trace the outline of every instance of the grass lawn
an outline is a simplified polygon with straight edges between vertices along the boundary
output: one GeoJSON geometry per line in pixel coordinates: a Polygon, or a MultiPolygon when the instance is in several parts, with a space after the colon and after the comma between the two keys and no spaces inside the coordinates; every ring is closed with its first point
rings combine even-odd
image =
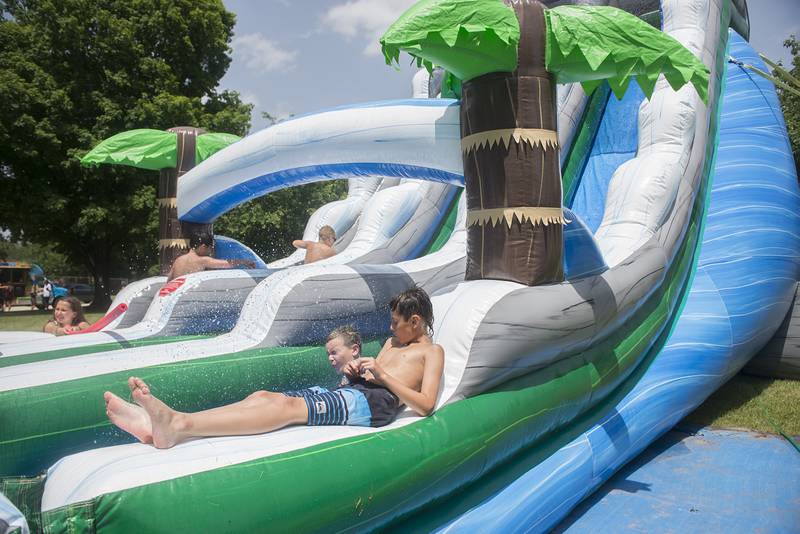
{"type": "MultiPolygon", "coordinates": [[[[780,430],[791,436],[800,436],[800,381],[786,380],[776,380],[739,374],[707,399],[705,403],[685,418],[684,422],[694,425],[722,428],[740,428],[769,433],[776,433],[780,430]]],[[[0,331],[40,331],[44,323],[52,316],[52,312],[26,310],[9,313],[0,313],[0,331]]],[[[104,315],[98,312],[92,313],[84,312],[88,321],[92,323],[104,315]]]]}
{"type": "MultiPolygon", "coordinates": [[[[53,315],[52,310],[48,311],[33,310],[27,309],[24,311],[17,311],[0,313],[0,331],[32,331],[41,332],[43,326],[53,315]]],[[[88,322],[92,323],[102,317],[105,314],[101,312],[88,312],[84,309],[84,314],[88,322]]],[[[17,307],[16,310],[21,310],[21,307],[17,307]]]]}
{"type": "Polygon", "coordinates": [[[800,436],[800,380],[782,380],[758,377],[744,374],[738,374],[706,400],[701,406],[685,418],[684,422],[695,425],[723,428],[741,428],[769,433],[777,433],[781,431],[791,436],[800,436]]]}

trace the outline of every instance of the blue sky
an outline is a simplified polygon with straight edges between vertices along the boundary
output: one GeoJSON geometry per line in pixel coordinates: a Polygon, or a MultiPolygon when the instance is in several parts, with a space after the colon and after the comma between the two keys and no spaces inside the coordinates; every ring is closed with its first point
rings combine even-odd
{"type": "MultiPolygon", "coordinates": [[[[264,110],[280,118],[351,103],[410,97],[411,79],[416,69],[409,66],[408,56],[401,56],[402,67],[398,70],[385,65],[377,43],[381,33],[415,0],[223,0],[226,7],[237,15],[233,48],[233,60],[228,72],[221,82],[220,88],[240,91],[244,100],[254,104],[252,132],[268,125],[260,116],[264,110]]],[[[791,33],[800,37],[800,0],[748,0],[751,23],[751,44],[770,58],[781,59],[789,65],[789,53],[781,44],[791,33]]]]}

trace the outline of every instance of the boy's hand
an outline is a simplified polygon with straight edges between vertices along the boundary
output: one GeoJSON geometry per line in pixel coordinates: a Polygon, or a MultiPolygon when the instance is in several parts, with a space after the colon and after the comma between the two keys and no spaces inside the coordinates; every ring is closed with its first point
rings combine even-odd
{"type": "Polygon", "coordinates": [[[382,379],[384,375],[384,371],[375,358],[361,357],[360,373],[363,379],[369,382],[382,384],[382,379]]]}
{"type": "Polygon", "coordinates": [[[351,361],[346,364],[342,369],[343,374],[351,378],[355,378],[359,377],[361,372],[360,367],[359,358],[351,361]]]}

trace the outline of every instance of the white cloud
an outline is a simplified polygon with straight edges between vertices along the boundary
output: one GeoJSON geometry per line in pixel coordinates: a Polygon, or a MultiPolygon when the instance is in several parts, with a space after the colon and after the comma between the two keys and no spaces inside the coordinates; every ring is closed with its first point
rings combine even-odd
{"type": "Polygon", "coordinates": [[[379,55],[380,51],[379,38],[394,21],[417,0],[350,0],[344,3],[338,4],[328,10],[323,16],[323,23],[326,28],[349,39],[363,37],[367,39],[363,53],[367,55],[379,55]]]}
{"type": "Polygon", "coordinates": [[[249,90],[245,90],[240,93],[240,97],[243,102],[249,103],[254,105],[254,108],[259,108],[261,105],[261,101],[258,95],[253,92],[249,90]]]}
{"type": "Polygon", "coordinates": [[[282,49],[274,42],[257,33],[253,33],[235,37],[232,42],[234,57],[241,60],[247,68],[266,72],[291,68],[294,64],[298,52],[282,49]]]}

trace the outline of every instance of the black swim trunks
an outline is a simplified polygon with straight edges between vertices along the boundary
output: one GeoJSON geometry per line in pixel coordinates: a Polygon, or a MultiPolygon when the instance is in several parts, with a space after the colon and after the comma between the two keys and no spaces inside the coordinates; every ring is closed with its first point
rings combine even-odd
{"type": "Polygon", "coordinates": [[[284,392],[284,395],[304,398],[308,408],[308,425],[346,425],[379,427],[389,424],[395,419],[400,410],[400,402],[397,396],[385,387],[358,379],[352,383],[330,390],[320,387],[314,387],[301,390],[284,392]]]}

